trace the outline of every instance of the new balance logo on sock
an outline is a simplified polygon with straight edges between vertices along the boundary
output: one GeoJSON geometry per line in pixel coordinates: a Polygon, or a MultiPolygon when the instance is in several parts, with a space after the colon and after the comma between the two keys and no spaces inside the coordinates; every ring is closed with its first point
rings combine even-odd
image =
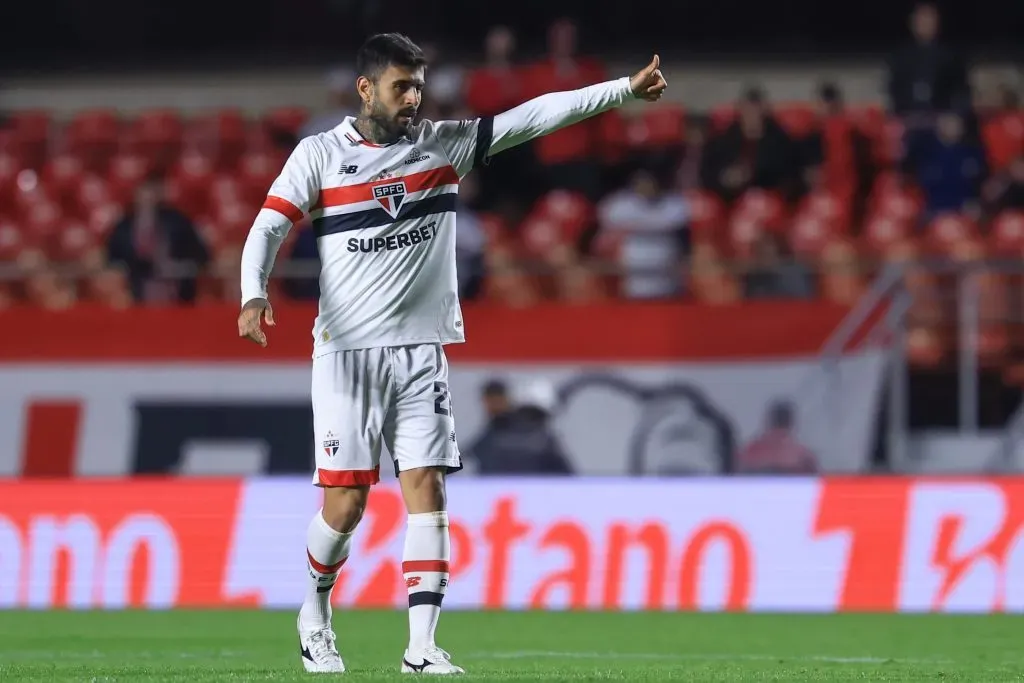
{"type": "Polygon", "coordinates": [[[449,562],[441,560],[413,560],[403,562],[403,572],[406,576],[406,584],[409,591],[409,606],[430,605],[438,607],[442,605],[445,589],[448,583],[449,562]],[[408,574],[415,572],[414,577],[408,574]]]}

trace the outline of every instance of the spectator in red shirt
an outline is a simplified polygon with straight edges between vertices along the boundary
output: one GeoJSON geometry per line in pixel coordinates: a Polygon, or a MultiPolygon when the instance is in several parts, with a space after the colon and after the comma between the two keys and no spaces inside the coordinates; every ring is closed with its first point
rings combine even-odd
{"type": "Polygon", "coordinates": [[[467,78],[465,98],[469,106],[477,116],[494,116],[525,101],[526,99],[522,68],[515,65],[514,56],[516,45],[515,34],[506,26],[494,26],[487,34],[484,45],[485,52],[483,64],[470,72],[467,78]]]}
{"type": "MultiPolygon", "coordinates": [[[[529,99],[525,85],[525,67],[515,65],[516,36],[506,26],[495,26],[487,34],[484,44],[484,63],[470,72],[466,80],[465,99],[472,112],[478,116],[492,116],[508,110],[529,99]]],[[[536,163],[531,145],[519,145],[503,153],[500,163],[483,166],[476,171],[481,189],[479,208],[501,214],[512,222],[519,222],[519,207],[532,204],[540,190],[531,180],[536,177],[536,163]]]]}
{"type": "Polygon", "coordinates": [[[817,470],[817,461],[813,452],[798,441],[794,433],[795,423],[795,409],[789,400],[779,400],[769,406],[766,429],[763,433],[745,446],[740,452],[737,461],[736,472],[744,474],[814,474],[817,470]]]}
{"type": "MultiPolygon", "coordinates": [[[[538,161],[543,166],[548,188],[558,188],[579,191],[596,200],[600,190],[600,171],[596,159],[601,114],[536,140],[533,144],[538,161]]],[[[596,59],[577,55],[577,27],[571,20],[563,19],[551,24],[548,34],[548,58],[535,64],[525,72],[526,92],[530,98],[554,91],[572,90],[606,80],[607,74],[605,67],[596,59]]]]}

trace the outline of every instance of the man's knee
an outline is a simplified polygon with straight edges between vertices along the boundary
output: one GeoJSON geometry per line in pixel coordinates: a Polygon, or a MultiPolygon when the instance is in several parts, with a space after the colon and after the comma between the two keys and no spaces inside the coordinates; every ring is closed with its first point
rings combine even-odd
{"type": "Polygon", "coordinates": [[[332,529],[342,533],[348,533],[354,530],[361,519],[366,507],[369,490],[369,486],[360,486],[356,487],[324,487],[323,518],[332,529]]]}
{"type": "Polygon", "coordinates": [[[447,468],[443,467],[421,467],[400,472],[399,478],[403,495],[408,512],[412,514],[441,511],[446,510],[445,479],[447,468]]]}

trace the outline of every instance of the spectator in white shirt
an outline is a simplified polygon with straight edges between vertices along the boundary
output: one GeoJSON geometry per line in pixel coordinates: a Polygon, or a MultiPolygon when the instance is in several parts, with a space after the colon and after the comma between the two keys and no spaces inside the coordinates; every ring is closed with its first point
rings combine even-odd
{"type": "Polygon", "coordinates": [[[683,260],[689,251],[690,234],[689,229],[690,208],[686,199],[680,194],[668,191],[650,171],[638,170],[632,175],[630,185],[614,193],[601,202],[598,208],[599,240],[617,245],[619,264],[622,270],[622,294],[631,299],[654,299],[675,297],[681,293],[683,260]]]}

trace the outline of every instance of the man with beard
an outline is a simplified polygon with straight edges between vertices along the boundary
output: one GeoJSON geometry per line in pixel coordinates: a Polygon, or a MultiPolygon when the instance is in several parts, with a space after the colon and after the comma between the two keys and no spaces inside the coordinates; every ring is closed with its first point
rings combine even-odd
{"type": "Polygon", "coordinates": [[[358,52],[356,90],[362,102],[360,116],[346,118],[333,130],[302,139],[272,186],[245,243],[241,269],[242,309],[237,320],[238,335],[265,347],[268,341],[261,324],[275,325],[266,283],[279,247],[292,225],[309,212],[322,262],[319,313],[315,322],[311,396],[314,420],[316,472],[312,482],[323,489],[323,505],[307,528],[307,592],[298,620],[301,660],[308,672],[344,672],[332,626],[331,593],[349,553],[352,536],[366,506],[370,486],[378,482],[381,445],[391,452],[409,517],[402,564],[409,596],[409,643],[400,666],[403,673],[450,674],[464,673],[435,642],[435,632],[449,575],[450,540],[444,477],[462,467],[448,392],[448,366],[442,345],[465,341],[456,277],[455,224],[456,196],[461,178],[496,154],[636,99],[656,101],[666,88],[657,57],[633,76],[535,98],[498,115],[459,121],[415,121],[425,83],[426,60],[421,49],[404,35],[391,33],[371,36],[358,52]]]}

